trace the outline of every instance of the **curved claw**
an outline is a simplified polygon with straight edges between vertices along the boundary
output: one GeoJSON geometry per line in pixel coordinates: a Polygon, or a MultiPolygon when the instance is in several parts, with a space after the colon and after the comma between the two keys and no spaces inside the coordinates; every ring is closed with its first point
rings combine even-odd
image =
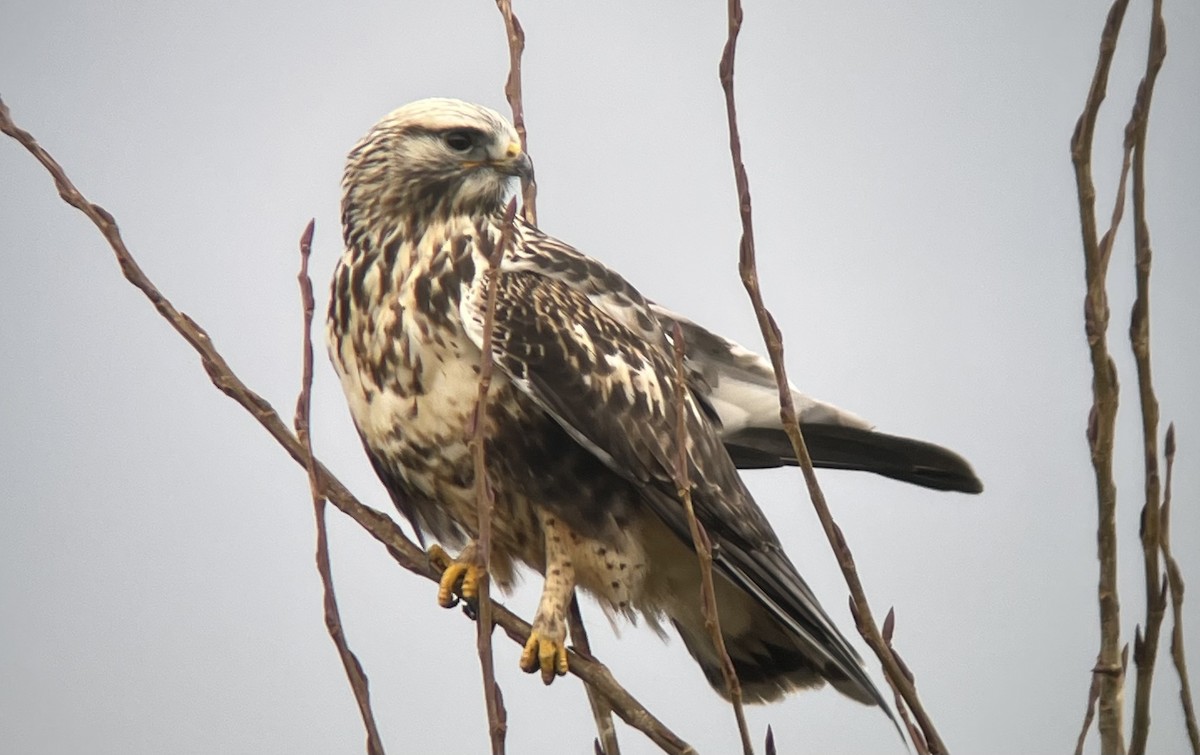
{"type": "Polygon", "coordinates": [[[432,564],[443,571],[439,584],[437,599],[440,606],[447,608],[454,607],[458,602],[456,591],[471,605],[478,600],[480,580],[486,575],[486,570],[475,562],[473,549],[468,546],[457,558],[452,558],[440,545],[434,544],[426,551],[432,564]]]}
{"type": "Polygon", "coordinates": [[[551,684],[555,676],[564,676],[568,670],[567,650],[562,640],[540,634],[537,630],[533,630],[525,645],[520,660],[520,668],[527,673],[533,673],[540,669],[543,682],[547,685],[551,684]]]}

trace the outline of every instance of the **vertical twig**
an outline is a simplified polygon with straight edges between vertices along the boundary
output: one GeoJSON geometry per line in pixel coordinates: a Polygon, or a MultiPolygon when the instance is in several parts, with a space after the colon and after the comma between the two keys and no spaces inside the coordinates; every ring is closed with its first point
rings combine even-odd
{"type": "Polygon", "coordinates": [[[1102,755],[1117,755],[1125,750],[1122,729],[1122,700],[1123,672],[1120,660],[1120,608],[1117,587],[1116,492],[1112,469],[1113,443],[1118,388],[1116,369],[1107,347],[1107,332],[1109,313],[1105,282],[1115,229],[1123,207],[1125,177],[1128,170],[1128,151],[1122,174],[1110,231],[1098,240],[1095,210],[1095,190],[1091,163],[1094,129],[1100,107],[1105,97],[1109,71],[1128,0],[1115,0],[1109,12],[1101,38],[1098,60],[1084,108],[1072,135],[1071,152],[1076,179],[1085,262],[1085,327],[1093,370],[1093,402],[1088,421],[1087,435],[1096,482],[1098,515],[1097,536],[1099,567],[1098,593],[1101,643],[1093,674],[1099,676],[1098,708],[1102,755]]]}
{"type": "Polygon", "coordinates": [[[490,597],[491,530],[494,498],[487,474],[485,451],[487,428],[487,404],[493,370],[492,344],[500,265],[505,251],[511,242],[516,206],[515,197],[506,208],[500,240],[494,245],[486,236],[480,238],[481,250],[488,262],[484,317],[482,325],[481,359],[477,398],[470,429],[470,439],[473,456],[479,532],[477,554],[484,573],[478,584],[479,604],[477,622],[477,647],[480,658],[493,755],[501,755],[505,748],[506,718],[500,691],[495,679],[491,637],[493,629],[492,607],[490,597]]]}
{"type": "MultiPolygon", "coordinates": [[[[495,0],[504,22],[509,53],[509,69],[504,89],[512,114],[512,121],[520,139],[522,150],[528,154],[528,139],[524,116],[521,65],[525,42],[525,35],[522,27],[512,8],[511,0],[495,0]]],[[[610,705],[589,685],[584,685],[596,725],[600,743],[607,755],[619,755],[619,748],[610,705]]],[[[573,590],[570,611],[568,615],[569,629],[572,643],[585,653],[591,652],[576,594],[573,590]]],[[[537,226],[536,204],[537,188],[536,178],[532,174],[522,179],[522,217],[528,224],[537,226]]]]}
{"type": "Polygon", "coordinates": [[[308,270],[315,221],[310,220],[301,237],[300,246],[301,264],[298,279],[301,293],[303,316],[302,386],[297,401],[294,422],[297,439],[303,447],[315,518],[317,539],[316,561],[323,588],[324,617],[327,630],[336,647],[352,689],[367,733],[367,752],[371,755],[384,755],[384,750],[370,704],[369,683],[359,661],[348,645],[341,622],[332,579],[325,515],[326,500],[320,488],[312,447],[310,428],[311,389],[313,376],[313,349],[311,339],[311,328],[315,306],[311,281],[308,270]]]}
{"type": "MultiPolygon", "coordinates": [[[[510,56],[510,67],[504,90],[513,115],[513,124],[517,131],[524,151],[528,154],[527,134],[524,120],[521,72],[521,60],[525,43],[525,35],[522,27],[512,8],[511,0],[495,0],[504,21],[510,56]]],[[[522,215],[524,220],[532,225],[537,225],[536,206],[537,185],[533,174],[522,180],[522,215]]]]}
{"type": "Polygon", "coordinates": [[[1184,715],[1186,728],[1193,755],[1200,755],[1200,730],[1197,721],[1186,664],[1184,640],[1182,606],[1184,594],[1184,584],[1180,567],[1172,554],[1170,542],[1170,519],[1172,496],[1172,478],[1176,448],[1175,428],[1172,422],[1168,427],[1164,444],[1164,452],[1166,463],[1165,485],[1163,503],[1160,514],[1160,545],[1167,573],[1173,622],[1171,640],[1171,652],[1174,666],[1180,679],[1180,700],[1184,715]]]}
{"type": "Polygon", "coordinates": [[[1150,108],[1155,82],[1166,56],[1166,35],[1162,12],[1162,0],[1154,0],[1145,73],[1140,83],[1126,131],[1126,151],[1132,149],[1132,191],[1134,222],[1136,297],[1132,308],[1129,334],[1137,372],[1143,433],[1145,493],[1141,531],[1146,597],[1146,619],[1142,642],[1135,644],[1134,660],[1137,668],[1133,717],[1129,748],[1130,755],[1143,755],[1149,735],[1152,682],[1167,597],[1166,580],[1160,569],[1160,481],[1158,465],[1158,436],[1159,408],[1153,387],[1150,352],[1149,303],[1152,253],[1149,228],[1146,216],[1145,155],[1150,108]]]}
{"type": "Polygon", "coordinates": [[[712,573],[712,555],[711,542],[704,528],[696,517],[692,500],[688,453],[689,446],[685,407],[688,392],[684,364],[685,344],[681,326],[677,322],[673,328],[674,364],[676,457],[674,475],[679,497],[684,506],[694,546],[698,559],[701,578],[701,591],[702,613],[720,664],[725,683],[734,711],[745,755],[753,755],[753,749],[743,707],[741,686],[726,648],[720,625],[712,573]]]}
{"type": "Polygon", "coordinates": [[[725,99],[730,141],[730,151],[734,169],[742,228],[739,259],[739,272],[753,306],[775,374],[780,400],[780,416],[805,479],[810,498],[850,590],[860,632],[882,663],[885,674],[915,717],[931,753],[944,753],[946,749],[930,717],[919,700],[913,680],[904,674],[897,658],[882,637],[866,598],[852,554],[840,530],[834,522],[813,470],[812,461],[799,427],[784,363],[782,336],[762,298],[756,265],[749,183],[742,157],[734,89],[734,66],[737,40],[743,16],[740,0],[727,0],[728,35],[720,62],[719,75],[725,99]]]}
{"type": "MultiPolygon", "coordinates": [[[[596,726],[598,737],[595,741],[595,746],[604,755],[620,755],[620,749],[612,716],[611,707],[605,699],[594,691],[589,684],[584,686],[596,726]]],[[[569,607],[567,618],[572,647],[578,653],[591,657],[590,644],[582,616],[577,594],[573,592],[569,607]]]]}
{"type": "Polygon", "coordinates": [[[1091,684],[1089,690],[1085,714],[1075,749],[1075,755],[1083,755],[1088,732],[1094,719],[1096,706],[1100,692],[1100,674],[1093,674],[1091,684]]]}

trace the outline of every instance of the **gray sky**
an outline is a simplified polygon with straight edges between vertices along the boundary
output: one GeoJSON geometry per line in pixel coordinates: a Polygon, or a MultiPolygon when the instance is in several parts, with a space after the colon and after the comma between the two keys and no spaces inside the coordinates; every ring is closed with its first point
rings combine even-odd
{"type": "MultiPolygon", "coordinates": [[[[1091,380],[1082,327],[1082,259],[1067,143],[1090,79],[1106,2],[1071,0],[1055,3],[749,3],[738,63],[738,92],[765,294],[786,335],[791,376],[806,391],[865,415],[885,430],[948,444],[973,461],[988,489],[981,498],[936,493],[865,475],[831,473],[820,476],[879,615],[897,606],[897,642],[946,741],[962,753],[1062,752],[1074,746],[1097,647],[1093,485],[1084,436],[1091,380]]],[[[96,230],[59,201],[46,174],[8,139],[0,147],[0,473],[9,506],[0,535],[0,739],[9,753],[321,753],[361,751],[361,724],[322,618],[306,477],[243,411],[211,387],[190,350],[125,282],[96,230]]],[[[292,410],[300,371],[296,241],[308,217],[317,217],[314,265],[319,304],[340,249],[337,205],[343,155],[378,117],[411,99],[444,94],[506,109],[502,92],[508,53],[493,3],[112,3],[8,1],[0,25],[0,88],[16,119],[54,153],[89,197],[115,214],[132,250],[162,290],[205,327],[238,373],[286,414],[292,410]]],[[[541,227],[619,269],[649,296],[757,349],[757,328],[735,273],[738,223],[717,65],[725,32],[724,3],[517,3],[529,39],[524,71],[531,152],[538,164],[541,227]]],[[[398,569],[374,541],[331,511],[333,562],[347,633],[370,675],[376,712],[390,752],[484,752],[487,734],[471,622],[436,606],[433,586],[398,569]]],[[[1195,299],[1200,281],[1200,153],[1197,149],[1200,12],[1193,3],[1166,5],[1170,50],[1155,96],[1147,167],[1154,248],[1153,343],[1161,416],[1179,424],[1175,549],[1194,584],[1200,584],[1200,356],[1195,299]]],[[[625,625],[618,638],[590,604],[593,647],[634,694],[703,753],[736,750],[734,721],[680,644],[625,625]]],[[[1113,348],[1124,386],[1118,445],[1124,638],[1144,614],[1136,530],[1141,486],[1135,379],[1124,335],[1133,290],[1128,231],[1112,261],[1113,348]]],[[[548,689],[517,671],[518,647],[502,640],[496,653],[514,753],[590,752],[592,726],[581,684],[571,676],[548,689]]],[[[885,717],[826,689],[750,712],[757,741],[772,723],[783,752],[902,752],[885,717]]],[[[804,574],[846,634],[854,635],[843,583],[794,470],[749,474],[750,485],[804,574]]],[[[1145,53],[1148,2],[1130,8],[1096,145],[1100,217],[1110,211],[1120,138],[1145,53]]],[[[318,360],[314,417],[317,452],[365,502],[391,509],[362,453],[331,368],[318,360]]],[[[1152,748],[1163,753],[1185,749],[1174,670],[1159,664],[1152,748]]],[[[1200,669],[1200,596],[1185,606],[1189,654],[1200,669]]],[[[531,615],[538,580],[530,579],[508,604],[531,615]]],[[[621,728],[625,753],[652,751],[638,733],[621,728]]]]}

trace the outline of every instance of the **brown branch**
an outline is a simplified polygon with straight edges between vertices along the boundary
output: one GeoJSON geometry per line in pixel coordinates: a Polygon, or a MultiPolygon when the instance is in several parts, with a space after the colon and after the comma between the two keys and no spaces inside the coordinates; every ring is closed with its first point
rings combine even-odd
{"type": "MultiPolygon", "coordinates": [[[[89,218],[107,241],[126,279],[147,297],[158,312],[199,355],[203,367],[216,387],[249,412],[295,461],[307,469],[309,465],[304,446],[288,428],[272,405],[249,388],[232,370],[213,345],[207,333],[191,318],[177,310],[146,276],[125,245],[114,218],[100,206],[92,203],[80,193],[54,158],[26,131],[16,126],[5,103],[0,98],[0,131],[16,140],[46,168],[63,200],[89,218]]],[[[437,583],[442,575],[430,563],[424,550],[408,539],[392,519],[381,512],[363,504],[315,457],[312,462],[321,495],[383,545],[398,564],[409,571],[437,583]]],[[[569,656],[570,672],[598,691],[612,706],[614,712],[630,725],[642,732],[665,752],[680,755],[694,754],[694,749],[663,724],[615,680],[608,668],[596,660],[571,652],[569,656]]],[[[530,625],[500,604],[494,603],[495,621],[512,640],[523,646],[530,633],[530,625]]]]}
{"type": "Polygon", "coordinates": [[[673,474],[679,497],[684,507],[699,565],[701,580],[701,604],[704,621],[719,660],[723,677],[734,711],[745,755],[753,755],[753,749],[743,707],[741,686],[726,648],[720,625],[712,573],[712,551],[711,542],[703,526],[696,517],[692,499],[688,454],[689,442],[687,428],[685,406],[689,390],[686,383],[684,363],[685,345],[681,326],[675,322],[672,334],[674,348],[675,428],[676,459],[673,474]]]}
{"type": "Polygon", "coordinates": [[[492,612],[491,589],[492,546],[492,510],[496,504],[487,475],[486,443],[487,439],[487,394],[492,386],[492,331],[496,322],[497,277],[504,251],[509,245],[512,233],[512,218],[516,217],[517,201],[514,197],[504,215],[504,225],[498,244],[493,245],[490,238],[480,238],[481,251],[487,260],[487,271],[484,295],[484,333],[480,347],[479,386],[468,434],[475,470],[475,500],[479,518],[479,536],[475,553],[476,564],[482,570],[479,582],[479,615],[476,619],[475,645],[479,650],[479,664],[484,674],[484,698],[487,709],[487,731],[492,743],[492,755],[503,755],[506,729],[504,706],[500,699],[500,688],[496,681],[496,669],[492,657],[492,612]]]}
{"type": "Polygon", "coordinates": [[[1162,0],[1154,0],[1145,74],[1139,86],[1126,132],[1126,151],[1132,149],[1134,232],[1135,244],[1136,296],[1132,309],[1129,334],[1137,372],[1143,433],[1145,493],[1141,531],[1146,597],[1145,629],[1141,643],[1135,643],[1134,657],[1137,671],[1132,725],[1129,748],[1130,755],[1144,755],[1150,727],[1150,706],[1153,676],[1167,600],[1167,585],[1159,564],[1160,542],[1160,481],[1158,465],[1158,438],[1159,407],[1152,382],[1149,327],[1150,311],[1149,302],[1152,253],[1149,228],[1146,216],[1145,155],[1150,108],[1155,82],[1166,55],[1165,25],[1162,16],[1162,0]]]}
{"type": "MultiPolygon", "coordinates": [[[[511,0],[495,0],[504,21],[509,55],[509,70],[505,86],[505,94],[512,113],[512,121],[520,139],[522,150],[528,154],[528,137],[524,119],[521,64],[525,41],[524,32],[512,9],[511,0]]],[[[597,747],[602,747],[605,755],[620,755],[619,747],[610,706],[588,685],[586,691],[598,732],[597,747]]],[[[581,652],[590,653],[590,648],[578,603],[577,592],[573,590],[568,622],[572,644],[581,652]]],[[[537,225],[536,206],[537,182],[532,174],[522,179],[522,215],[525,221],[532,225],[537,225]]]]}
{"type": "Polygon", "coordinates": [[[310,427],[311,392],[313,375],[313,348],[311,338],[311,329],[315,306],[311,281],[308,271],[315,220],[310,220],[302,235],[300,243],[301,266],[297,277],[301,294],[303,318],[302,373],[301,390],[297,400],[294,422],[297,438],[303,448],[314,510],[317,540],[316,561],[323,588],[324,619],[328,632],[336,647],[356,700],[367,734],[367,752],[371,755],[384,755],[384,750],[370,703],[369,682],[357,657],[349,648],[342,624],[332,579],[325,515],[326,501],[320,491],[312,447],[310,427]]]}
{"type": "Polygon", "coordinates": [[[800,429],[784,364],[782,336],[762,297],[757,272],[748,177],[743,163],[734,92],[734,64],[737,40],[743,16],[740,0],[728,0],[728,18],[729,30],[719,68],[720,81],[724,92],[730,140],[730,151],[734,169],[742,228],[739,261],[739,272],[753,306],[775,374],[780,400],[780,416],[805,480],[810,498],[847,583],[856,612],[859,631],[880,660],[886,675],[915,717],[931,753],[944,753],[946,749],[930,717],[919,700],[913,681],[904,674],[897,658],[882,637],[870,608],[851,552],[835,523],[816,478],[811,459],[800,429]]]}
{"type": "Polygon", "coordinates": [[[1184,584],[1180,567],[1172,554],[1170,542],[1170,518],[1172,495],[1172,478],[1176,448],[1174,423],[1168,425],[1164,446],[1166,467],[1164,498],[1160,514],[1160,545],[1166,567],[1173,621],[1171,640],[1171,652],[1174,666],[1180,679],[1180,699],[1183,710],[1187,732],[1193,755],[1200,755],[1200,734],[1187,671],[1185,654],[1182,606],[1184,595],[1184,584]]]}
{"type": "Polygon", "coordinates": [[[1075,755],[1083,755],[1087,736],[1091,725],[1094,719],[1096,707],[1100,692],[1100,683],[1101,675],[1093,672],[1091,685],[1090,685],[1085,715],[1077,741],[1075,751],[1075,755]]]}
{"type": "Polygon", "coordinates": [[[483,571],[478,587],[477,646],[481,664],[490,737],[493,755],[502,755],[505,750],[505,713],[500,699],[501,693],[495,678],[491,637],[493,629],[492,610],[490,595],[491,536],[494,496],[488,479],[485,452],[487,429],[487,404],[493,371],[492,345],[500,263],[511,240],[517,200],[513,198],[507,207],[500,239],[493,246],[489,236],[480,238],[481,250],[488,263],[484,296],[485,300],[477,397],[469,433],[474,466],[475,492],[478,510],[478,533],[476,556],[483,571]]]}
{"type": "MultiPolygon", "coordinates": [[[[527,134],[524,119],[522,82],[521,77],[521,60],[525,43],[525,35],[522,27],[512,8],[511,0],[496,0],[496,4],[504,20],[509,51],[510,67],[504,90],[513,115],[513,124],[518,133],[523,151],[528,152],[527,134]]],[[[537,189],[536,180],[532,174],[527,178],[522,178],[522,215],[524,220],[532,225],[537,225],[536,206],[536,197],[537,189]]]]}
{"type": "Polygon", "coordinates": [[[1118,402],[1116,368],[1107,348],[1107,332],[1109,313],[1105,281],[1115,232],[1123,208],[1125,179],[1129,168],[1129,154],[1127,150],[1109,231],[1098,241],[1095,211],[1095,191],[1091,162],[1094,129],[1100,106],[1105,96],[1109,71],[1128,0],[1115,0],[1109,12],[1101,39],[1098,60],[1085,105],[1074,131],[1071,143],[1071,153],[1075,171],[1085,262],[1085,327],[1093,370],[1093,403],[1089,416],[1087,433],[1096,482],[1098,515],[1097,534],[1099,566],[1098,593],[1101,643],[1093,673],[1099,675],[1098,708],[1102,755],[1116,755],[1124,750],[1121,694],[1123,674],[1120,658],[1120,608],[1117,586],[1116,492],[1112,469],[1115,420],[1118,402]]]}
{"type": "MultiPolygon", "coordinates": [[[[603,755],[620,755],[620,748],[612,718],[611,706],[602,698],[595,693],[591,687],[587,685],[586,690],[589,703],[597,729],[598,736],[594,743],[596,749],[603,755]]],[[[583,655],[591,657],[590,644],[582,616],[577,593],[573,592],[567,616],[568,627],[573,649],[583,655]]]]}
{"type": "MultiPolygon", "coordinates": [[[[886,679],[893,693],[894,701],[905,728],[919,755],[929,755],[929,748],[919,728],[915,725],[899,691],[889,675],[886,679]]],[[[881,632],[883,638],[889,650],[895,658],[906,678],[912,681],[913,677],[907,666],[892,644],[892,640],[896,621],[894,608],[890,608],[885,618],[881,632]]],[[[858,624],[858,616],[853,601],[850,601],[850,611],[855,615],[856,627],[858,624]]]]}

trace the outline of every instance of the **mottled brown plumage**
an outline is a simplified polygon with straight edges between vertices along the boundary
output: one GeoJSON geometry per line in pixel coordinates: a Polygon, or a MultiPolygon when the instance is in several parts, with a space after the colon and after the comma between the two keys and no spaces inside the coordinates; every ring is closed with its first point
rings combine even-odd
{"type": "MultiPolygon", "coordinates": [[[[565,643],[564,607],[574,585],[590,591],[609,611],[673,624],[713,685],[723,692],[720,672],[700,615],[698,567],[672,473],[677,451],[673,408],[681,397],[686,411],[688,461],[695,510],[714,542],[718,606],[727,645],[749,700],[764,700],[827,681],[855,700],[886,706],[858,659],[782,550],[777,537],[741,480],[731,453],[747,466],[774,466],[792,462],[781,445],[772,374],[761,358],[648,301],[616,272],[519,220],[500,268],[492,352],[497,370],[488,407],[486,458],[496,500],[492,547],[493,579],[510,585],[516,563],[525,564],[547,576],[525,665],[549,678],[564,669],[544,661],[565,643]],[[679,398],[673,380],[669,327],[676,321],[685,328],[689,391],[679,398]]],[[[503,202],[511,178],[531,170],[510,124],[493,111],[452,99],[413,102],[379,122],[351,152],[344,180],[343,221],[346,250],[334,276],[328,320],[330,350],[367,453],[399,509],[418,529],[454,546],[475,537],[477,517],[466,428],[474,406],[480,361],[487,250],[500,240],[503,202]]],[[[796,393],[803,420],[833,439],[829,456],[813,450],[818,464],[870,470],[935,487],[975,491],[979,485],[966,462],[943,448],[874,433],[861,418],[796,393]]]]}

